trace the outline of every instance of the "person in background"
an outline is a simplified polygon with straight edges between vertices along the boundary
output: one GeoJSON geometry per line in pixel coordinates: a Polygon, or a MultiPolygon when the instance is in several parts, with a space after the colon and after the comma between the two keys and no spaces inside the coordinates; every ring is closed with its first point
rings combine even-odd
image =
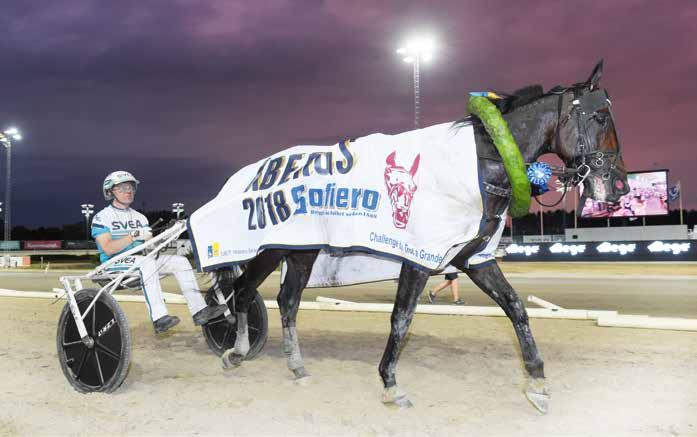
{"type": "Polygon", "coordinates": [[[448,287],[450,287],[452,291],[453,299],[453,304],[458,305],[465,305],[465,301],[459,297],[458,278],[458,273],[449,273],[444,275],[445,279],[444,281],[428,292],[428,298],[430,303],[434,305],[438,293],[448,287]]]}

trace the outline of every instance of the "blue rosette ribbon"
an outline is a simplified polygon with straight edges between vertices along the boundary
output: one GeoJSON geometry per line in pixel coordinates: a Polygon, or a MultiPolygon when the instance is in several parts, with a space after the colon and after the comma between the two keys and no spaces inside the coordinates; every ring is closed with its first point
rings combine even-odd
{"type": "Polygon", "coordinates": [[[552,170],[548,163],[541,162],[534,162],[527,168],[527,176],[532,186],[532,194],[536,196],[543,194],[549,190],[547,185],[552,175],[552,170]]]}

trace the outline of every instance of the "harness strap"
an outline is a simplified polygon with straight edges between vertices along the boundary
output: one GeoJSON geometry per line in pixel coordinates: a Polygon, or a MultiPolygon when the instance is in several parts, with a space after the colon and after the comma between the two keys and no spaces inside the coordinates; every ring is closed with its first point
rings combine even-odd
{"type": "Polygon", "coordinates": [[[488,193],[499,197],[508,198],[511,196],[511,189],[499,187],[493,185],[485,182],[483,183],[484,191],[488,193]]]}

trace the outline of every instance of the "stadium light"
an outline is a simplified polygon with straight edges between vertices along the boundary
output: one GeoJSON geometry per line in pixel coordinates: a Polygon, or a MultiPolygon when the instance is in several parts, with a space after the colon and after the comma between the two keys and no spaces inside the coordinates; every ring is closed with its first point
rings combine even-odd
{"type": "Polygon", "coordinates": [[[435,44],[433,38],[424,36],[420,36],[408,40],[406,45],[397,49],[397,54],[403,57],[403,61],[413,65],[414,97],[414,127],[418,129],[419,125],[420,107],[420,66],[421,62],[427,62],[431,61],[435,50],[435,44]]]}
{"type": "Polygon", "coordinates": [[[172,203],[172,212],[176,214],[177,218],[178,221],[180,217],[180,214],[184,212],[184,204],[182,203],[172,203]]]}
{"type": "Polygon", "coordinates": [[[86,240],[90,240],[89,225],[89,218],[94,212],[94,205],[92,204],[81,204],[81,212],[85,217],[85,222],[86,240]]]}
{"type": "Polygon", "coordinates": [[[10,127],[0,134],[0,142],[6,149],[6,170],[5,193],[5,205],[4,228],[4,240],[8,242],[11,238],[11,160],[12,140],[18,141],[22,139],[22,137],[19,131],[16,127],[10,127]]]}

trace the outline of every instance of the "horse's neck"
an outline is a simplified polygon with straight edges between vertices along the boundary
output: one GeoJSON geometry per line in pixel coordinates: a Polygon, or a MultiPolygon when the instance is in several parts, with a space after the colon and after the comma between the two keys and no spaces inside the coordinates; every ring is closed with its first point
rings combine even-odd
{"type": "Polygon", "coordinates": [[[553,148],[556,126],[558,119],[557,98],[553,96],[547,96],[503,116],[515,140],[519,147],[525,162],[533,162],[541,155],[547,153],[557,153],[553,148]]]}

